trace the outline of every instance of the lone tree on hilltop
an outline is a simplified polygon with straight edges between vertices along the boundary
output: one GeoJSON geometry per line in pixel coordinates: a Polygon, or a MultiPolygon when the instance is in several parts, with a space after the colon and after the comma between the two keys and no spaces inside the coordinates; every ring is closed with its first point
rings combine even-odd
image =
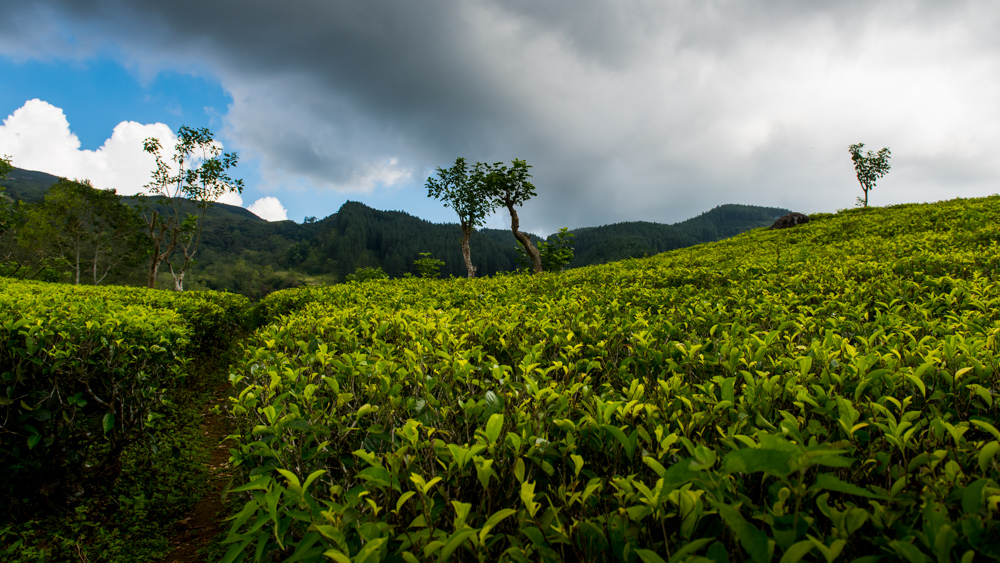
{"type": "Polygon", "coordinates": [[[885,175],[890,169],[889,159],[891,155],[889,147],[883,148],[876,153],[870,150],[862,155],[863,143],[849,145],[850,152],[858,180],[864,192],[864,198],[857,198],[858,203],[868,207],[868,193],[875,187],[876,181],[885,175]]]}
{"type": "Polygon", "coordinates": [[[523,205],[525,201],[536,195],[534,186],[528,180],[530,166],[523,160],[514,159],[509,168],[501,163],[490,165],[479,163],[475,165],[474,182],[482,186],[482,191],[490,200],[490,211],[502,206],[508,209],[511,219],[511,230],[524,249],[531,262],[534,272],[539,273],[543,271],[543,262],[539,252],[532,243],[528,235],[519,230],[519,218],[514,207],[523,205]]]}
{"type": "Polygon", "coordinates": [[[429,197],[443,201],[445,206],[453,209],[458,213],[463,236],[461,240],[462,252],[469,278],[475,277],[476,268],[472,263],[469,242],[473,229],[484,224],[486,216],[493,210],[492,202],[483,191],[481,184],[472,181],[465,159],[459,156],[451,168],[436,168],[437,178],[429,177],[426,182],[429,197]]]}
{"type": "Polygon", "coordinates": [[[179,130],[173,160],[175,167],[171,167],[161,156],[161,142],[155,138],[146,138],[143,144],[144,150],[156,157],[156,168],[152,174],[152,181],[145,186],[151,195],[160,195],[159,206],[144,216],[152,244],[147,285],[154,289],[159,266],[166,261],[174,278],[176,291],[182,291],[185,272],[197,251],[207,209],[221,196],[228,193],[242,193],[243,185],[242,180],[230,178],[227,169],[237,166],[238,158],[237,153],[224,153],[207,128],[195,129],[183,126],[179,130]],[[183,213],[182,204],[185,199],[194,203],[198,214],[183,213]],[[171,255],[176,249],[180,249],[182,257],[171,261],[171,255]],[[200,161],[200,166],[192,167],[195,161],[200,161]]]}

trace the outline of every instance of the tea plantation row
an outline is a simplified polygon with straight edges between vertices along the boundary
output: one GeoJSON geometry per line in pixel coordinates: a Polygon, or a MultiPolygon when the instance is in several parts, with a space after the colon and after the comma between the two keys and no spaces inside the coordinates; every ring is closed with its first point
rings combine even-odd
{"type": "Polygon", "coordinates": [[[63,505],[84,493],[90,484],[114,478],[123,449],[135,441],[148,440],[170,391],[186,384],[192,362],[215,354],[222,345],[242,331],[250,303],[242,296],[210,292],[174,293],[122,287],[80,287],[0,279],[0,404],[0,468],[5,476],[0,482],[0,497],[10,508],[11,516],[18,517],[17,505],[31,511],[35,501],[49,507],[63,505]]]}
{"type": "Polygon", "coordinates": [[[235,393],[227,410],[237,427],[231,460],[242,471],[226,560],[308,561],[543,560],[678,561],[964,561],[1000,558],[998,377],[1000,318],[1000,197],[818,215],[808,224],[784,231],[755,231],[732,239],[653,257],[541,276],[509,276],[472,280],[400,280],[278,292],[259,304],[266,324],[250,338],[231,376],[235,393]]]}

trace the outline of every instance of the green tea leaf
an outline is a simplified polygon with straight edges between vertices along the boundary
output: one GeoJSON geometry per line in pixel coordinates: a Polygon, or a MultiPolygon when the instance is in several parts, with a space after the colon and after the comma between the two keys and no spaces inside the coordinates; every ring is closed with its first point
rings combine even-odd
{"type": "Polygon", "coordinates": [[[791,471],[789,463],[792,458],[791,452],[778,450],[760,448],[756,449],[747,448],[730,452],[723,459],[723,465],[725,473],[750,473],[761,472],[768,473],[783,477],[789,475],[791,471]]]}
{"type": "Polygon", "coordinates": [[[479,540],[481,545],[485,545],[485,541],[489,536],[489,532],[503,520],[508,517],[516,513],[518,511],[511,509],[501,509],[489,517],[484,525],[479,532],[479,540]]]}
{"type": "Polygon", "coordinates": [[[1000,449],[1000,442],[996,441],[992,441],[983,446],[978,457],[978,465],[981,471],[986,471],[995,456],[1000,449]]]}
{"type": "Polygon", "coordinates": [[[983,491],[990,481],[987,479],[979,479],[966,487],[962,496],[962,505],[963,511],[967,514],[973,514],[978,512],[983,503],[983,491]]]}
{"type": "Polygon", "coordinates": [[[817,475],[815,484],[809,490],[828,490],[860,496],[868,498],[883,499],[886,497],[874,494],[867,490],[852,484],[843,481],[834,475],[826,473],[821,473],[817,475]]]}
{"type": "Polygon", "coordinates": [[[499,437],[504,423],[504,415],[498,413],[490,416],[487,422],[485,433],[488,439],[490,444],[495,444],[499,437]]]}
{"type": "Polygon", "coordinates": [[[779,563],[797,563],[814,548],[813,541],[807,540],[802,540],[790,546],[784,553],[779,563]]]}
{"type": "Polygon", "coordinates": [[[719,502],[712,502],[726,524],[737,537],[740,543],[755,563],[770,563],[768,552],[768,543],[766,534],[747,522],[737,510],[727,504],[719,502]]]}
{"type": "Polygon", "coordinates": [[[442,549],[440,556],[440,560],[443,561],[448,560],[454,551],[471,536],[477,533],[478,530],[471,528],[465,528],[452,534],[442,549]]]}

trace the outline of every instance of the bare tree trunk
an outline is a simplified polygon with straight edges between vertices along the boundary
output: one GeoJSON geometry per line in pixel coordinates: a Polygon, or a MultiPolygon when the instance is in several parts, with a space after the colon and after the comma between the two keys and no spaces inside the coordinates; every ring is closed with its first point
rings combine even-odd
{"type": "Polygon", "coordinates": [[[162,258],[160,256],[160,241],[155,239],[154,238],[152,255],[150,259],[150,265],[148,273],[147,287],[153,290],[156,286],[156,279],[162,258]]]}
{"type": "Polygon", "coordinates": [[[79,285],[80,281],[80,244],[78,240],[77,242],[75,256],[75,285],[79,285]]]}
{"type": "Polygon", "coordinates": [[[526,234],[519,231],[519,218],[512,204],[507,204],[506,207],[508,208],[511,218],[511,228],[514,235],[524,248],[532,262],[533,268],[535,273],[543,272],[543,268],[539,252],[533,245],[530,239],[526,234]]]}
{"type": "Polygon", "coordinates": [[[471,252],[469,242],[471,235],[471,227],[463,224],[462,227],[463,236],[461,245],[463,257],[464,259],[468,274],[468,278],[475,278],[476,267],[472,264],[471,257],[471,252]]]}
{"type": "Polygon", "coordinates": [[[155,232],[158,218],[158,212],[153,210],[151,217],[146,219],[148,227],[150,239],[152,240],[153,246],[148,273],[147,286],[150,289],[154,289],[156,284],[156,278],[161,260],[160,249],[163,235],[157,237],[155,232]]]}
{"type": "Polygon", "coordinates": [[[169,270],[174,281],[174,289],[179,292],[183,290],[183,280],[185,272],[183,268],[176,272],[171,262],[167,261],[169,270]]]}

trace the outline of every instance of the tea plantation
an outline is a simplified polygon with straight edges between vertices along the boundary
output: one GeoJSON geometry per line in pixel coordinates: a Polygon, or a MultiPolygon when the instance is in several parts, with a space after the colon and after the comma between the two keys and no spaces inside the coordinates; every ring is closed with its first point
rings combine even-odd
{"type": "Polygon", "coordinates": [[[231,459],[244,473],[226,559],[372,561],[474,560],[753,561],[963,561],[1000,558],[997,390],[1000,323],[1000,197],[817,215],[809,224],[781,231],[757,230],[729,240],[636,260],[548,275],[448,281],[401,280],[278,292],[259,306],[266,324],[249,339],[231,377],[234,393],[229,411],[238,427],[231,459]]]}
{"type": "Polygon", "coordinates": [[[237,476],[228,495],[235,507],[223,548],[225,561],[776,561],[980,561],[1000,559],[1000,424],[996,400],[1000,363],[1000,197],[821,214],[795,229],[753,231],[728,240],[645,258],[552,274],[445,280],[406,279],[287,290],[270,295],[253,309],[222,293],[181,296],[122,288],[91,290],[7,281],[0,306],[6,346],[0,354],[4,383],[0,460],[27,476],[53,458],[67,475],[82,474],[70,436],[124,436],[126,421],[149,416],[163,378],[178,377],[185,362],[234,338],[228,327],[251,321],[259,327],[241,343],[230,373],[231,460],[237,476]],[[92,392],[114,408],[96,406],[90,391],[102,372],[129,387],[92,392]]]}

